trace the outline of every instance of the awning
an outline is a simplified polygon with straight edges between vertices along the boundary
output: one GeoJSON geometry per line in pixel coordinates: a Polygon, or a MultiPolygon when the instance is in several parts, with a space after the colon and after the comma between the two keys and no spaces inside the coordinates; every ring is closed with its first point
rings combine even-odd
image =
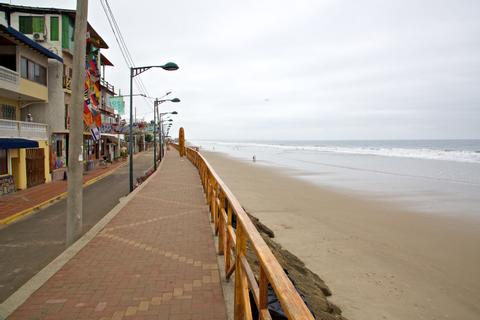
{"type": "Polygon", "coordinates": [[[106,58],[101,52],[100,56],[101,64],[107,66],[114,66],[112,62],[110,62],[108,58],[106,58]]]}
{"type": "Polygon", "coordinates": [[[109,143],[117,144],[119,143],[118,139],[119,140],[118,136],[116,135],[102,133],[102,139],[105,139],[109,141],[109,143]]]}
{"type": "Polygon", "coordinates": [[[18,138],[0,138],[0,149],[7,149],[28,148],[38,148],[39,146],[38,142],[33,140],[24,139],[18,138]]]}

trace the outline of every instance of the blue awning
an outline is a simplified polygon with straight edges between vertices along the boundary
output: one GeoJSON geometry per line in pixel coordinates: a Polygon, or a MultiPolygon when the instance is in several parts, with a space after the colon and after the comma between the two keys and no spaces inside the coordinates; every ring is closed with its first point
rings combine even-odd
{"type": "Polygon", "coordinates": [[[38,142],[37,141],[19,138],[0,138],[0,149],[7,149],[28,148],[38,148],[39,146],[38,142]]]}
{"type": "Polygon", "coordinates": [[[63,63],[63,59],[51,51],[39,44],[35,41],[26,36],[22,33],[11,27],[7,27],[3,25],[0,25],[0,30],[4,31],[17,40],[46,56],[49,58],[57,60],[63,63]]]}

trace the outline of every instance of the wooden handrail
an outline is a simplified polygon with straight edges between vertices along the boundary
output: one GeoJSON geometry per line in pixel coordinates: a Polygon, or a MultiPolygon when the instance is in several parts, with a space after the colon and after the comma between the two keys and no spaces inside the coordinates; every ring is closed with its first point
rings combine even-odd
{"type": "MultiPolygon", "coordinates": [[[[289,319],[313,320],[314,318],[281,266],[261,236],[235,196],[202,155],[197,151],[191,148],[187,148],[187,158],[197,167],[206,196],[207,203],[210,209],[210,217],[215,227],[215,232],[218,237],[218,253],[224,255],[225,261],[225,271],[227,280],[235,270],[235,298],[234,315],[235,319],[252,319],[249,295],[249,291],[251,291],[261,319],[270,319],[267,303],[268,284],[271,285],[284,311],[289,319]],[[246,258],[247,243],[248,241],[258,260],[260,273],[257,280],[246,258]],[[235,216],[236,226],[232,225],[235,216]]],[[[172,144],[177,150],[179,145],[172,144]]]]}

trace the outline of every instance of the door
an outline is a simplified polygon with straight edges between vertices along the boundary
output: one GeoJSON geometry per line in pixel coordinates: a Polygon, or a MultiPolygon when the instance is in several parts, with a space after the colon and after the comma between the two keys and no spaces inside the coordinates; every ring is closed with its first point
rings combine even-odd
{"type": "Polygon", "coordinates": [[[45,172],[44,159],[45,157],[43,148],[33,148],[29,149],[26,149],[26,158],[27,180],[27,188],[29,188],[41,184],[45,183],[45,172]]]}

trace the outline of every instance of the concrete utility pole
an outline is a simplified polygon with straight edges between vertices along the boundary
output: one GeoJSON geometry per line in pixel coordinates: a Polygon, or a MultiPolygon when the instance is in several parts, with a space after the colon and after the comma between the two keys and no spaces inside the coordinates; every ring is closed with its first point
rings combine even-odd
{"type": "Polygon", "coordinates": [[[153,134],[154,148],[154,169],[156,172],[157,168],[157,141],[156,137],[157,133],[156,127],[157,129],[157,112],[158,104],[158,100],[157,98],[154,102],[154,130],[153,134]]]}
{"type": "Polygon", "coordinates": [[[83,115],[85,72],[86,46],[88,0],[77,0],[75,23],[73,65],[71,123],[69,136],[68,187],[67,210],[66,237],[66,246],[68,247],[76,241],[82,234],[83,222],[83,210],[82,206],[83,192],[82,186],[83,174],[83,115]]]}

